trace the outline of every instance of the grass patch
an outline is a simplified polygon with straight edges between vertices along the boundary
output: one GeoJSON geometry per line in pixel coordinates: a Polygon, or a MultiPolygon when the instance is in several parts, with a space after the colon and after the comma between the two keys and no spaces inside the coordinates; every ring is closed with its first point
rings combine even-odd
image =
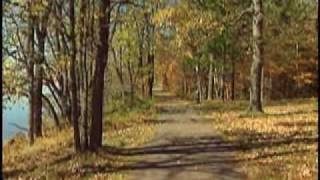
{"type": "MultiPolygon", "coordinates": [[[[3,169],[5,179],[17,179],[19,178],[26,179],[105,179],[120,180],[125,179],[125,174],[118,172],[110,172],[111,168],[121,166],[139,160],[132,157],[127,157],[112,155],[103,148],[98,153],[84,153],[80,155],[75,154],[73,148],[73,132],[72,128],[66,128],[60,131],[46,129],[44,137],[37,139],[33,146],[29,146],[26,138],[22,136],[10,141],[3,146],[3,169]]],[[[155,114],[151,104],[147,105],[144,104],[131,110],[120,109],[112,113],[105,113],[103,146],[126,147],[136,147],[150,140],[153,136],[155,126],[147,121],[155,114]]]]}
{"type": "Polygon", "coordinates": [[[209,102],[203,105],[207,107],[206,118],[213,119],[213,125],[217,131],[221,133],[225,140],[240,144],[242,148],[236,151],[236,155],[243,172],[247,174],[249,179],[273,179],[277,180],[288,179],[316,179],[317,175],[317,104],[316,99],[306,99],[290,100],[278,102],[274,101],[267,104],[264,109],[265,113],[253,116],[241,116],[247,105],[242,102],[225,103],[224,105],[219,104],[222,102],[209,102]]]}

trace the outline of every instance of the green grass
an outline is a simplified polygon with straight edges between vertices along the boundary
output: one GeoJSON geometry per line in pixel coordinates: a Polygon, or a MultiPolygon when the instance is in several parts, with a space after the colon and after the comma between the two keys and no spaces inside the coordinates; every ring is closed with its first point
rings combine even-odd
{"type": "Polygon", "coordinates": [[[243,172],[247,174],[249,179],[272,179],[276,180],[289,179],[316,179],[317,175],[316,158],[317,160],[317,103],[315,98],[303,99],[276,101],[268,102],[264,109],[266,113],[253,116],[242,116],[243,112],[246,110],[247,104],[243,102],[232,102],[223,104],[214,101],[204,104],[207,110],[206,118],[212,120],[213,127],[223,136],[225,140],[241,144],[242,148],[236,151],[236,155],[243,172]]]}

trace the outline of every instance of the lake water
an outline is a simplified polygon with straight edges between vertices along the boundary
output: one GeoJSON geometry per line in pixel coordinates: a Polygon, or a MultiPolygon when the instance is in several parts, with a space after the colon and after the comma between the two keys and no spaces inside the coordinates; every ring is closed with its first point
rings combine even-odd
{"type": "Polygon", "coordinates": [[[20,99],[17,103],[13,104],[5,104],[6,108],[3,108],[3,118],[2,116],[3,122],[2,140],[7,140],[15,136],[18,132],[27,133],[28,127],[28,104],[27,99],[20,99]]]}

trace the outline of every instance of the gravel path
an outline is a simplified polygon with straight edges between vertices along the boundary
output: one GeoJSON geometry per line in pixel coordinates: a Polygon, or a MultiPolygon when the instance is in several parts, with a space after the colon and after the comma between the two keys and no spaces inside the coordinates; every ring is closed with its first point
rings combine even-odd
{"type": "Polygon", "coordinates": [[[245,179],[244,175],[240,173],[236,166],[235,161],[230,150],[227,145],[222,143],[221,139],[215,134],[212,125],[209,121],[201,120],[201,116],[199,111],[194,110],[189,102],[180,100],[172,95],[159,91],[154,92],[156,96],[157,108],[160,114],[154,122],[159,123],[155,137],[147,144],[142,147],[137,148],[133,151],[136,155],[141,157],[141,161],[131,166],[128,172],[130,180],[210,180],[219,179],[224,180],[245,179]]]}

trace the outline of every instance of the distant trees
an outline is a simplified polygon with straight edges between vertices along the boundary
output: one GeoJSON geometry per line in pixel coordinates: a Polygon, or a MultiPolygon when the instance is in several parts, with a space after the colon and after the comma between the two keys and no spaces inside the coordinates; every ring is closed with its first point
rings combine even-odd
{"type": "MultiPolygon", "coordinates": [[[[199,9],[196,4],[191,1],[185,1],[184,3],[180,3],[173,7],[169,7],[159,12],[154,20],[158,23],[158,26],[168,30],[173,29],[173,31],[167,33],[172,33],[173,39],[176,44],[173,45],[176,51],[181,53],[182,58],[190,61],[189,65],[191,65],[195,80],[194,84],[196,88],[196,98],[198,103],[201,103],[204,98],[203,95],[203,88],[204,84],[202,76],[203,68],[203,51],[204,47],[208,44],[208,40],[216,33],[222,28],[215,18],[216,14],[206,9],[199,9]],[[181,51],[176,50],[178,47],[181,51]]],[[[161,38],[166,38],[167,34],[163,34],[161,38]]],[[[182,65],[182,68],[187,67],[182,65]]],[[[185,68],[184,72],[187,72],[185,68]]],[[[181,85],[184,83],[180,83],[181,85]]]]}
{"type": "Polygon", "coordinates": [[[159,11],[156,19],[159,26],[167,28],[169,33],[161,35],[160,41],[167,46],[169,37],[176,42],[158,56],[165,67],[174,66],[178,68],[173,74],[165,76],[167,87],[186,97],[192,97],[199,102],[201,95],[208,99],[221,99],[225,100],[243,98],[251,100],[249,110],[256,111],[263,111],[262,102],[272,98],[288,98],[304,94],[315,95],[315,85],[312,91],[311,84],[316,84],[315,75],[316,64],[315,66],[316,53],[311,43],[307,44],[306,39],[313,41],[316,34],[316,28],[308,28],[307,22],[316,22],[312,19],[316,16],[316,3],[285,0],[280,2],[244,0],[240,2],[212,1],[185,1],[159,11]],[[311,56],[297,59],[297,41],[304,44],[309,50],[305,49],[302,51],[311,56]],[[294,81],[291,75],[298,73],[291,68],[295,65],[307,69],[298,68],[301,79],[296,76],[294,81]],[[196,46],[192,51],[186,47],[190,44],[196,46]],[[191,35],[195,35],[198,31],[202,32],[193,40],[191,35]],[[198,44],[199,37],[208,37],[198,44]],[[309,84],[302,83],[302,75],[309,84]],[[287,36],[293,37],[301,40],[290,40],[287,36]],[[301,83],[308,90],[303,92],[301,83]],[[308,34],[296,34],[300,32],[308,31],[308,34]],[[307,60],[310,64],[300,65],[307,60]],[[186,7],[189,7],[187,13],[183,13],[186,7]],[[284,84],[279,84],[276,80],[280,80],[284,84]],[[173,50],[176,55],[168,52],[173,50]],[[178,88],[173,85],[179,84],[178,88]],[[291,91],[286,88],[290,87],[291,91]],[[206,22],[210,22],[209,26],[206,22]],[[301,27],[297,29],[293,27],[301,27]]]}

